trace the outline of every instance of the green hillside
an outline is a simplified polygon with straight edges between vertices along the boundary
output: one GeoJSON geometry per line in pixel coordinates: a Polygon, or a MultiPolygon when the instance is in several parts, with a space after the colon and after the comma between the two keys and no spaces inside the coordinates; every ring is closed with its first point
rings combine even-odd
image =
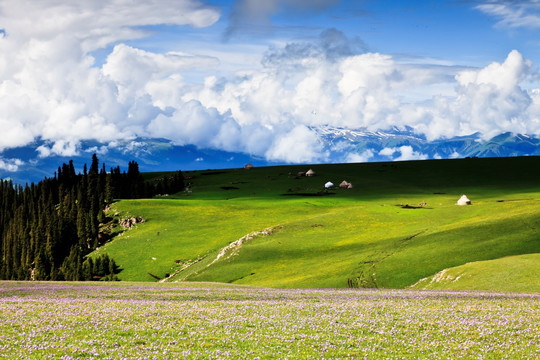
{"type": "Polygon", "coordinates": [[[513,255],[540,253],[540,157],[444,160],[383,163],[295,166],[184,172],[190,187],[186,192],[158,199],[117,201],[110,210],[119,217],[140,216],[146,220],[99,249],[96,254],[107,252],[124,269],[118,276],[123,280],[150,281],[159,278],[169,281],[212,281],[275,287],[345,287],[350,286],[404,288],[446,269],[476,261],[491,260],[513,255]],[[344,180],[351,182],[355,188],[322,191],[328,180],[337,185],[344,180]],[[473,201],[471,206],[455,206],[456,200],[464,193],[473,201]],[[314,177],[296,177],[297,172],[311,169],[317,173],[314,177]]]}
{"type": "Polygon", "coordinates": [[[412,286],[413,288],[426,289],[455,289],[478,290],[489,290],[496,289],[501,291],[520,292],[540,292],[540,254],[527,254],[501,258],[501,259],[474,262],[444,270],[432,276],[423,279],[412,286]]]}

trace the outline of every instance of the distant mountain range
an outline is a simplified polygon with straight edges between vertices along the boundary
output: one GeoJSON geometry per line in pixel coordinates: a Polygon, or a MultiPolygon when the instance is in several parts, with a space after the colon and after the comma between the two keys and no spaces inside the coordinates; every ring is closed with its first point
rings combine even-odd
{"type": "Polygon", "coordinates": [[[105,163],[107,171],[112,167],[120,166],[122,171],[127,171],[129,161],[136,160],[141,172],[152,172],[182,170],[203,170],[207,169],[243,167],[246,163],[251,163],[255,166],[265,166],[269,164],[266,160],[243,153],[234,153],[211,149],[198,149],[194,146],[177,146],[164,139],[146,139],[140,138],[135,140],[119,142],[113,146],[92,142],[83,142],[77,155],[69,156],[52,155],[41,158],[36,150],[43,142],[36,142],[28,146],[5,150],[0,156],[0,161],[10,159],[20,159],[24,163],[18,166],[17,171],[8,171],[0,168],[0,179],[10,178],[16,183],[21,184],[39,181],[45,177],[53,177],[59,166],[73,160],[76,171],[82,172],[84,164],[90,165],[92,154],[96,153],[101,163],[105,163]]]}
{"type": "MultiPolygon", "coordinates": [[[[128,161],[136,160],[142,172],[178,170],[192,170],[241,167],[248,163],[258,166],[285,164],[285,162],[271,162],[253,155],[210,149],[199,149],[194,146],[178,146],[165,139],[140,139],[119,142],[113,146],[107,146],[94,142],[85,142],[81,144],[79,153],[74,156],[65,156],[53,155],[41,158],[36,149],[45,143],[38,141],[28,146],[6,150],[0,154],[0,163],[13,163],[13,159],[20,160],[8,169],[3,169],[0,165],[0,178],[11,178],[16,183],[36,182],[46,177],[52,177],[59,165],[72,159],[77,170],[81,171],[84,164],[89,164],[93,153],[97,153],[99,159],[106,164],[107,169],[118,166],[127,170],[128,161]]],[[[310,129],[318,135],[324,155],[322,161],[332,163],[364,161],[384,161],[422,159],[479,157],[540,156],[540,139],[532,136],[507,133],[501,134],[487,141],[481,139],[479,134],[429,141],[423,136],[414,133],[412,128],[381,131],[354,130],[324,126],[310,129]]]]}
{"type": "Polygon", "coordinates": [[[379,131],[375,132],[325,127],[315,129],[328,150],[337,149],[341,151],[354,152],[360,154],[370,150],[373,154],[369,161],[382,161],[395,160],[397,156],[396,152],[402,147],[410,147],[418,158],[434,159],[439,158],[472,157],[503,157],[540,155],[540,139],[532,136],[508,133],[501,134],[487,141],[483,140],[478,133],[472,135],[429,141],[423,136],[414,133],[412,128],[401,130],[395,128],[388,131],[379,131]],[[393,152],[389,150],[397,150],[393,152]]]}

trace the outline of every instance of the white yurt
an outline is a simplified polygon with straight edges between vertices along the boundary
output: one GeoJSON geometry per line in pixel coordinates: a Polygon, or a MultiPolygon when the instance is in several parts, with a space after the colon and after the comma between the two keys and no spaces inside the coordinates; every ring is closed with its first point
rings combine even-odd
{"type": "Polygon", "coordinates": [[[460,199],[457,201],[456,205],[461,205],[459,206],[467,205],[471,205],[471,202],[466,195],[462,195],[460,199]]]}
{"type": "Polygon", "coordinates": [[[329,189],[334,187],[334,184],[331,182],[327,182],[325,185],[325,189],[329,189]]]}

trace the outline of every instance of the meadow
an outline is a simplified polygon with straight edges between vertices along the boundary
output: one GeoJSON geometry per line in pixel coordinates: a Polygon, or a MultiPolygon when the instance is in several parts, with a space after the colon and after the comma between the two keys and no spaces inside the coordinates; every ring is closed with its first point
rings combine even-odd
{"type": "Polygon", "coordinates": [[[178,283],[174,284],[138,283],[1,282],[0,287],[0,357],[4,359],[32,358],[37,359],[197,359],[258,359],[283,358],[306,359],[338,358],[347,359],[405,359],[409,358],[438,359],[517,359],[540,358],[540,296],[532,294],[452,291],[356,289],[274,289],[205,283],[178,283]]]}
{"type": "MultiPolygon", "coordinates": [[[[107,252],[122,268],[118,278],[129,281],[206,281],[280,288],[339,288],[350,287],[389,288],[426,287],[518,291],[538,291],[540,264],[520,255],[540,254],[540,157],[466,159],[357,164],[336,164],[197,171],[184,173],[190,186],[187,191],[154,199],[121,200],[112,205],[111,211],[120,217],[141,216],[146,222],[124,232],[102,247],[94,255],[107,252]],[[466,276],[453,276],[450,281],[432,281],[434,274],[470,263],[477,264],[464,270],[466,276]],[[327,180],[337,185],[343,180],[353,183],[354,189],[322,189],[327,180]],[[463,193],[473,201],[471,206],[456,206],[456,202],[463,193]],[[315,177],[296,177],[298,171],[306,171],[311,168],[317,173],[315,177]],[[470,273],[475,272],[474,281],[464,282],[470,273]],[[489,269],[500,269],[496,278],[489,269]],[[503,283],[496,279],[511,279],[503,283]],[[512,265],[504,259],[510,257],[512,265]]],[[[150,179],[160,174],[146,174],[150,179]]]]}

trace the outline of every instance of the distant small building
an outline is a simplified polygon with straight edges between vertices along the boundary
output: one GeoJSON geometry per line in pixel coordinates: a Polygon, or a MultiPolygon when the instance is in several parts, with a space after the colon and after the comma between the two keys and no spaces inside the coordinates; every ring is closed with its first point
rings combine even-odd
{"type": "Polygon", "coordinates": [[[334,187],[334,184],[331,182],[327,182],[325,185],[325,189],[329,189],[334,187]]]}
{"type": "Polygon", "coordinates": [[[245,168],[243,169],[249,170],[254,168],[254,166],[250,163],[249,163],[243,167],[245,168]]]}
{"type": "Polygon", "coordinates": [[[311,169],[309,169],[305,174],[306,176],[311,177],[316,175],[315,171],[314,171],[311,169]]]}
{"type": "Polygon", "coordinates": [[[304,172],[298,172],[297,175],[297,177],[302,177],[306,176],[306,173],[304,172]]]}
{"type": "Polygon", "coordinates": [[[349,184],[348,182],[344,180],[344,181],[341,182],[339,186],[341,189],[345,189],[348,188],[349,184]]]}
{"type": "Polygon", "coordinates": [[[461,206],[465,205],[469,205],[473,204],[471,202],[466,195],[462,195],[460,199],[457,201],[456,205],[460,205],[461,206]]]}

